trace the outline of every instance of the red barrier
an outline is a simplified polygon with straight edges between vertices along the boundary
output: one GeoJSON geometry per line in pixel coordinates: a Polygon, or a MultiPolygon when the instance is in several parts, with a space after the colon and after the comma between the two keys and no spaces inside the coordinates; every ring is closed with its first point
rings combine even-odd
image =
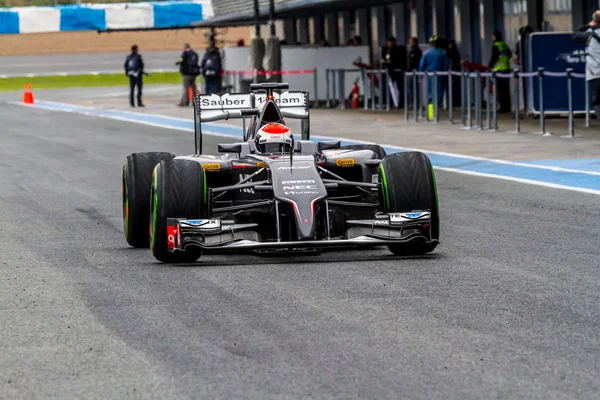
{"type": "Polygon", "coordinates": [[[314,74],[316,70],[295,70],[273,71],[254,70],[250,71],[225,71],[225,73],[236,75],[295,75],[310,74],[314,74]]]}

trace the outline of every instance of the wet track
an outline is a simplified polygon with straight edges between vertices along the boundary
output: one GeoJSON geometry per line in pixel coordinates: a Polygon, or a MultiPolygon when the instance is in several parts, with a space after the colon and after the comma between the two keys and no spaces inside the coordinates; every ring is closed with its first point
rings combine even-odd
{"type": "MultiPolygon", "coordinates": [[[[173,267],[156,263],[149,251],[128,248],[122,234],[120,178],[123,159],[129,152],[159,150],[183,154],[193,152],[193,139],[189,133],[96,118],[2,104],[0,110],[0,265],[0,398],[19,398],[345,398],[597,398],[600,385],[598,376],[600,312],[599,196],[438,171],[443,243],[432,257],[394,258],[385,250],[336,252],[313,257],[206,256],[196,265],[173,267]]],[[[224,138],[205,138],[205,147],[213,149],[224,138]]]]}

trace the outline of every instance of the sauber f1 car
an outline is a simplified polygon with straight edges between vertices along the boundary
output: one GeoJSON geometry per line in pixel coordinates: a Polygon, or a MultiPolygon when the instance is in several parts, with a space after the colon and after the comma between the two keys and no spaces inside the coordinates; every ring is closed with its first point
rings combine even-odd
{"type": "Polygon", "coordinates": [[[386,155],[385,149],[377,145],[341,146],[340,141],[310,141],[308,92],[289,91],[289,85],[280,83],[251,84],[250,94],[194,95],[195,155],[181,156],[159,152],[130,154],[123,165],[123,218],[126,241],[133,247],[150,247],[155,258],[165,263],[194,262],[205,252],[289,252],[306,250],[316,252],[328,248],[343,248],[385,246],[395,255],[418,255],[432,252],[439,243],[439,212],[435,177],[429,158],[421,152],[405,152],[386,155]],[[243,118],[242,141],[217,145],[220,156],[202,154],[202,122],[243,118]],[[300,135],[293,134],[284,119],[301,119],[300,135]]]}

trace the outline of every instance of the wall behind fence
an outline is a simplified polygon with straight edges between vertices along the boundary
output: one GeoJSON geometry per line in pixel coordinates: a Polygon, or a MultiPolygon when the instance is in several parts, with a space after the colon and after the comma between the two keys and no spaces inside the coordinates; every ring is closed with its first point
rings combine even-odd
{"type": "MultiPolygon", "coordinates": [[[[282,70],[286,71],[293,70],[317,70],[317,91],[315,95],[315,77],[311,74],[297,74],[285,75],[283,79],[286,83],[289,83],[292,90],[304,90],[310,92],[310,99],[326,100],[326,94],[327,90],[325,73],[327,68],[350,69],[357,69],[352,63],[360,58],[367,61],[370,49],[366,46],[338,47],[316,47],[282,46],[282,70]]],[[[224,61],[225,69],[230,72],[251,71],[250,56],[250,47],[232,47],[223,49],[225,56],[224,61]]],[[[349,97],[354,80],[360,77],[359,71],[344,75],[345,97],[349,97]]],[[[248,79],[252,79],[252,73],[243,76],[248,79]]],[[[361,81],[359,81],[360,91],[364,92],[361,81]]]]}
{"type": "Polygon", "coordinates": [[[214,16],[210,0],[191,1],[133,3],[89,4],[47,7],[17,7],[0,10],[0,34],[11,34],[93,30],[104,31],[108,29],[163,28],[179,26],[188,26],[193,22],[202,20],[214,16]]]}

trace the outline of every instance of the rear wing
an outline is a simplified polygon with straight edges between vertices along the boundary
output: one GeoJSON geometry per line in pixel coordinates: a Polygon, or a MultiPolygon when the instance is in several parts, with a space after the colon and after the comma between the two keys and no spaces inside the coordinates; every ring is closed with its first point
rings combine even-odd
{"type": "Polygon", "coordinates": [[[200,155],[202,151],[202,123],[234,119],[244,119],[244,124],[242,136],[245,136],[245,118],[259,114],[260,108],[267,100],[268,94],[272,95],[272,99],[279,108],[281,115],[285,118],[302,120],[302,138],[308,140],[310,136],[309,129],[309,96],[307,91],[288,91],[280,93],[267,92],[269,93],[251,93],[212,95],[195,94],[194,99],[194,121],[196,154],[200,155]]]}

